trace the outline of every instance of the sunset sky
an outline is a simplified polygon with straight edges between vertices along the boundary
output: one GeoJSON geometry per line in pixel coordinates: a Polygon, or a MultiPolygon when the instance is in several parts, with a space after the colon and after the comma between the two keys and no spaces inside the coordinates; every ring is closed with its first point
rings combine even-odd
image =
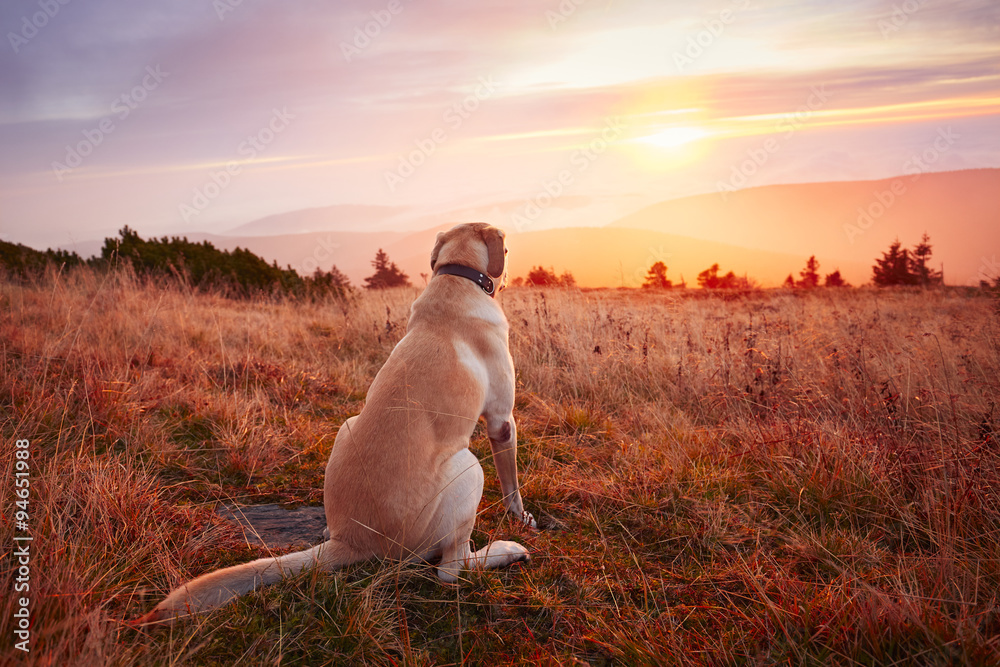
{"type": "Polygon", "coordinates": [[[884,178],[920,168],[933,171],[1000,166],[1000,5],[995,0],[794,2],[766,0],[701,3],[614,0],[530,2],[268,2],[240,0],[14,2],[0,8],[4,39],[0,68],[0,238],[43,248],[112,235],[126,223],[144,235],[224,232],[264,216],[311,207],[346,205],[337,229],[374,230],[415,228],[432,218],[478,219],[517,229],[604,225],[655,202],[680,196],[777,183],[884,178]],[[935,157],[929,165],[912,161],[924,154],[935,157]]]}

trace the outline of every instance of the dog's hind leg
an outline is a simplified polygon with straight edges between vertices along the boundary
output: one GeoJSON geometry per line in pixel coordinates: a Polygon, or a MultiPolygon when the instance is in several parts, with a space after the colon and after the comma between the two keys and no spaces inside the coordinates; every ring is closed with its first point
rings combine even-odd
{"type": "Polygon", "coordinates": [[[438,576],[443,582],[452,583],[457,581],[463,568],[500,568],[516,562],[530,560],[527,549],[513,541],[495,541],[474,553],[470,547],[470,539],[483,489],[484,474],[478,459],[466,448],[457,453],[445,464],[443,472],[444,487],[441,492],[442,496],[434,525],[433,542],[441,558],[438,568],[438,576]]]}

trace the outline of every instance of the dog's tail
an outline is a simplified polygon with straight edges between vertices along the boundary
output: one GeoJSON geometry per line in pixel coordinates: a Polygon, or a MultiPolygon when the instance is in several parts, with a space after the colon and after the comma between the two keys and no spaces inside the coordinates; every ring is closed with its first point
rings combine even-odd
{"type": "Polygon", "coordinates": [[[274,583],[286,576],[294,575],[313,565],[328,571],[367,558],[371,555],[362,554],[337,539],[331,539],[312,548],[278,557],[269,557],[207,573],[192,580],[174,590],[151,611],[138,619],[136,624],[143,624],[174,620],[175,618],[214,609],[261,586],[274,583]]]}

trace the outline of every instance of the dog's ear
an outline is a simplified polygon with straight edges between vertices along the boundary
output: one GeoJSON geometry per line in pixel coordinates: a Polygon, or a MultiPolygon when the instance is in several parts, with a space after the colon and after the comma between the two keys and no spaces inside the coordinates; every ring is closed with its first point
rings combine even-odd
{"type": "Polygon", "coordinates": [[[431,270],[433,271],[437,262],[440,251],[445,241],[446,232],[439,232],[437,235],[435,245],[432,251],[430,260],[431,270]]]}
{"type": "Polygon", "coordinates": [[[491,226],[483,228],[480,232],[487,246],[489,259],[488,264],[487,271],[490,276],[494,278],[498,278],[503,275],[505,262],[505,256],[504,241],[505,235],[503,230],[491,226]]]}

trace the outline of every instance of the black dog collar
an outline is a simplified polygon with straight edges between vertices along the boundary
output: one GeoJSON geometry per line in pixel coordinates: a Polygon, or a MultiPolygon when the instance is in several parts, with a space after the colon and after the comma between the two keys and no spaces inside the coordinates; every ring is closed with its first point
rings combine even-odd
{"type": "Polygon", "coordinates": [[[458,264],[445,264],[435,269],[435,275],[441,274],[461,276],[474,282],[480,286],[487,295],[493,297],[495,292],[495,286],[493,280],[488,276],[479,271],[464,265],[458,264]]]}

